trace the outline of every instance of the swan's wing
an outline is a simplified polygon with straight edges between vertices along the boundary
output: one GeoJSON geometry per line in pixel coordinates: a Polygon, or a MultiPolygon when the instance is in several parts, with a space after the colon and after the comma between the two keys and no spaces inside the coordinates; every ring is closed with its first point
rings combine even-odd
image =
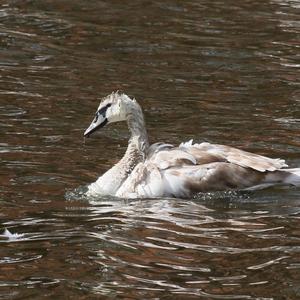
{"type": "Polygon", "coordinates": [[[158,142],[159,143],[155,143],[150,146],[147,152],[147,157],[148,159],[152,157],[154,155],[160,151],[170,149],[175,147],[171,144],[169,144],[158,142]]]}
{"type": "Polygon", "coordinates": [[[219,191],[233,189],[244,189],[264,182],[265,174],[249,168],[245,168],[235,164],[220,162],[212,163],[202,165],[190,166],[186,166],[179,168],[171,168],[163,171],[162,177],[165,195],[179,197],[189,197],[196,193],[200,192],[219,191]]]}
{"type": "Polygon", "coordinates": [[[121,197],[158,197],[162,196],[183,197],[188,197],[197,192],[215,191],[233,189],[243,189],[263,183],[266,175],[265,171],[275,171],[286,166],[285,161],[278,159],[273,159],[230,147],[221,145],[215,145],[207,143],[195,144],[189,143],[182,144],[177,148],[167,144],[154,144],[145,161],[137,165],[125,181],[117,192],[116,196],[121,197]]]}
{"type": "Polygon", "coordinates": [[[172,148],[174,149],[162,150],[157,152],[152,155],[148,160],[148,162],[150,162],[157,166],[159,169],[163,170],[172,167],[176,167],[184,165],[193,165],[197,164],[197,161],[193,155],[185,151],[183,151],[177,148],[172,148]]]}
{"type": "Polygon", "coordinates": [[[244,167],[253,169],[261,172],[277,170],[288,166],[283,159],[274,159],[252,153],[229,146],[206,143],[196,144],[192,144],[192,140],[186,143],[182,143],[178,148],[174,148],[171,144],[154,144],[150,156],[148,155],[148,160],[153,162],[161,169],[166,169],[172,167],[197,164],[198,165],[206,164],[216,162],[228,162],[244,167]]]}
{"type": "Polygon", "coordinates": [[[214,161],[226,161],[238,165],[242,167],[251,168],[258,171],[262,172],[269,171],[274,171],[282,168],[287,166],[284,160],[280,159],[273,159],[263,156],[255,154],[235,148],[227,146],[207,143],[196,144],[192,145],[187,143],[185,144],[181,144],[179,148],[193,155],[199,161],[207,159],[206,163],[214,161]],[[208,160],[211,159],[211,161],[208,160]]]}
{"type": "Polygon", "coordinates": [[[211,153],[198,148],[198,147],[193,146],[189,146],[189,147],[182,148],[184,147],[179,148],[180,150],[190,154],[193,156],[196,161],[197,164],[199,165],[216,162],[227,162],[227,159],[223,156],[219,154],[215,153],[211,153]]]}
{"type": "Polygon", "coordinates": [[[259,172],[250,168],[246,168],[226,162],[219,162],[200,165],[186,165],[164,169],[160,169],[155,163],[149,162],[145,163],[140,163],[133,171],[118,191],[116,196],[121,197],[135,198],[139,197],[143,198],[148,197],[179,197],[183,198],[190,197],[194,194],[200,192],[219,191],[231,189],[243,189],[264,183],[265,173],[259,172]]]}
{"type": "Polygon", "coordinates": [[[210,163],[215,162],[225,162],[227,161],[225,157],[219,154],[215,153],[211,153],[207,151],[201,149],[192,144],[192,140],[186,143],[182,143],[179,147],[175,147],[169,144],[158,143],[151,145],[150,149],[149,149],[146,161],[156,164],[158,168],[162,170],[172,167],[177,167],[187,165],[198,165],[210,163]]]}

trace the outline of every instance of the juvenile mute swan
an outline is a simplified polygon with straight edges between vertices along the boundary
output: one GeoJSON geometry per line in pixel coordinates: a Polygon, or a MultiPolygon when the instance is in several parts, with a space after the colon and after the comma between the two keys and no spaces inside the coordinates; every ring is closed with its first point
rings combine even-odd
{"type": "Polygon", "coordinates": [[[144,118],[141,108],[135,99],[131,99],[126,94],[113,93],[102,99],[93,121],[83,134],[87,137],[107,124],[120,121],[126,121],[131,134],[126,152],[122,159],[93,183],[88,186],[88,195],[110,195],[129,198],[146,197],[190,197],[196,193],[201,192],[218,191],[236,189],[257,189],[278,184],[293,185],[300,185],[300,168],[294,169],[283,169],[286,165],[284,160],[265,157],[227,146],[207,143],[193,144],[192,140],[176,147],[170,144],[160,143],[149,145],[144,118]]]}

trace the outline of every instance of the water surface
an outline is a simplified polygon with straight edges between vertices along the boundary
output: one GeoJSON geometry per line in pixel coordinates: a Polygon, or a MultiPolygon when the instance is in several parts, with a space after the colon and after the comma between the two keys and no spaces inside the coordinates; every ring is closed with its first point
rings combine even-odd
{"type": "Polygon", "coordinates": [[[128,134],[124,124],[107,127],[84,144],[83,136],[101,97],[116,90],[121,90],[135,97],[143,107],[151,142],[162,141],[176,144],[189,139],[227,144],[268,156],[285,158],[292,167],[300,166],[299,49],[299,0],[242,1],[178,1],[174,0],[162,1],[15,1],[3,0],[0,5],[0,165],[0,299],[200,299],[296,299],[300,297],[300,208],[299,189],[270,189],[253,193],[224,193],[202,194],[194,199],[139,199],[130,201],[105,198],[96,200],[80,199],[74,190],[91,182],[120,158],[126,149],[128,134]]]}

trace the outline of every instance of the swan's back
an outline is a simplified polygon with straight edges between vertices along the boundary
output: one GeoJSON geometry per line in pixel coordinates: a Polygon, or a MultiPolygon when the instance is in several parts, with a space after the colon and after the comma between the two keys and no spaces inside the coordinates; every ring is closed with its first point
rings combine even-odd
{"type": "Polygon", "coordinates": [[[117,193],[117,196],[124,197],[189,197],[198,192],[202,192],[235,189],[243,189],[255,186],[269,185],[268,181],[270,178],[269,174],[277,175],[279,181],[283,175],[288,176],[282,172],[279,176],[277,170],[287,166],[283,160],[279,159],[273,159],[241,150],[232,147],[207,143],[195,144],[190,141],[181,144],[177,147],[167,144],[159,143],[152,145],[149,149],[146,160],[138,165],[129,176],[117,193]]]}

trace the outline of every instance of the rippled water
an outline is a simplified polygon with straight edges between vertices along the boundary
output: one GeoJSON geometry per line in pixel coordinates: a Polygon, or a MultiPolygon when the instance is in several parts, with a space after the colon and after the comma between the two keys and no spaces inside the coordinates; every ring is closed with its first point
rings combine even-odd
{"type": "Polygon", "coordinates": [[[285,158],[291,166],[300,166],[299,49],[299,0],[157,1],[46,1],[3,0],[0,4],[0,165],[0,299],[199,299],[298,299],[300,295],[300,189],[270,189],[253,193],[224,193],[202,194],[194,199],[148,199],[131,201],[107,198],[95,200],[81,199],[75,189],[91,182],[122,156],[127,144],[127,130],[122,124],[106,128],[84,144],[82,134],[89,123],[101,97],[115,90],[122,90],[138,99],[144,108],[151,141],[179,142],[189,139],[229,144],[265,155],[285,158]]]}

